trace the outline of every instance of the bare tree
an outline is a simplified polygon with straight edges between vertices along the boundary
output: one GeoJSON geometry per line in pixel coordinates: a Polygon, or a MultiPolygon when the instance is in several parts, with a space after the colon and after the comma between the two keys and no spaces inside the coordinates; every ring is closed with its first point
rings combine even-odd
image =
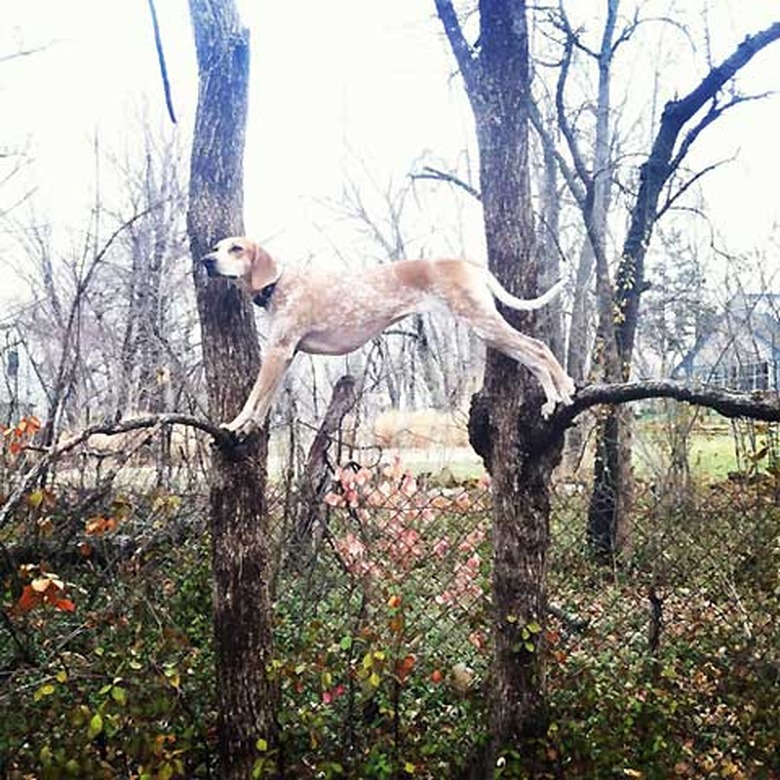
{"type": "Polygon", "coordinates": [[[129,409],[161,413],[169,404],[164,391],[177,367],[173,365],[165,345],[178,329],[173,310],[175,261],[184,254],[183,237],[184,194],[180,180],[181,155],[174,135],[153,132],[147,117],[141,117],[142,153],[132,152],[132,160],[117,163],[117,167],[127,185],[130,209],[148,211],[147,216],[129,229],[123,241],[129,264],[125,273],[119,275],[118,286],[126,290],[126,307],[120,329],[121,339],[118,358],[119,370],[116,406],[118,412],[126,414],[129,409]]]}
{"type": "MultiPolygon", "coordinates": [[[[581,177],[585,188],[573,181],[573,191],[589,209],[586,227],[599,273],[599,296],[607,377],[615,384],[595,386],[579,393],[573,406],[561,409],[546,426],[538,417],[538,390],[528,376],[500,356],[489,351],[483,391],[474,399],[469,427],[471,442],[493,474],[493,586],[495,654],[492,681],[492,754],[510,744],[530,747],[529,738],[545,733],[543,635],[530,630],[543,627],[546,610],[546,565],[549,536],[549,488],[551,472],[561,455],[561,435],[579,413],[599,403],[616,404],[645,397],[670,397],[716,408],[728,416],[748,414],[776,421],[780,415],[777,402],[692,390],[676,383],[639,383],[631,386],[614,381],[623,374],[635,331],[625,325],[636,322],[636,305],[643,286],[642,263],[653,223],[659,214],[658,199],[696,136],[734,100],[722,105],[716,101],[720,88],[756,51],[780,34],[774,28],[747,39],[725,64],[713,70],[703,86],[666,107],[651,157],[641,170],[640,186],[618,276],[618,323],[613,321],[613,298],[608,284],[607,261],[593,216],[593,177],[581,177]],[[680,132],[709,100],[711,108],[675,146],[680,132]],[[520,637],[536,637],[530,652],[520,637]]],[[[436,0],[436,7],[461,72],[476,121],[480,158],[480,181],[490,266],[504,283],[532,295],[540,274],[533,248],[527,132],[531,102],[525,3],[483,0],[479,4],[479,45],[468,44],[450,0],[436,0]]],[[[540,334],[537,320],[526,316],[519,321],[523,331],[540,334]]],[[[617,450],[603,468],[616,467],[617,450]]],[[[678,195],[669,193],[666,204],[672,204],[678,195]]],[[[524,765],[533,772],[533,752],[529,749],[531,763],[524,765]]],[[[608,529],[608,539],[615,539],[614,528],[608,529]]],[[[618,419],[610,408],[607,419],[618,419]]]]}
{"type": "MultiPolygon", "coordinates": [[[[208,284],[196,259],[205,255],[219,238],[242,233],[243,165],[249,66],[249,36],[232,1],[215,3],[210,0],[189,0],[198,63],[199,92],[190,169],[189,207],[187,221],[201,327],[210,414],[215,419],[231,419],[243,404],[257,371],[260,357],[251,303],[230,283],[220,279],[208,284]]],[[[262,739],[272,748],[275,741],[276,688],[268,673],[272,652],[269,540],[269,519],[265,495],[268,428],[253,436],[241,449],[220,447],[213,454],[210,495],[214,590],[213,596],[220,777],[245,780],[265,756],[256,747],[262,739]]]]}
{"type": "MultiPolygon", "coordinates": [[[[685,95],[666,104],[649,154],[639,171],[639,185],[632,208],[615,280],[615,290],[611,303],[614,312],[608,338],[615,341],[619,374],[614,367],[605,366],[604,376],[608,381],[627,380],[630,374],[639,319],[640,300],[646,289],[645,259],[655,224],[712,166],[685,176],[683,164],[690,149],[702,132],[728,110],[757,96],[723,95],[724,89],[734,77],[757,53],[780,37],[780,21],[763,30],[744,39],[733,53],[712,69],[697,86],[685,95]]],[[[588,533],[595,554],[610,560],[619,552],[629,537],[627,506],[631,488],[629,475],[624,467],[630,460],[630,434],[619,410],[612,407],[600,421],[593,488],[589,512],[588,533]]]]}
{"type": "MultiPolygon", "coordinates": [[[[540,629],[546,616],[546,575],[549,534],[549,492],[551,472],[560,457],[561,445],[549,448],[543,457],[531,457],[528,440],[539,427],[540,391],[529,375],[509,359],[489,349],[483,389],[473,402],[469,426],[472,445],[485,461],[493,476],[493,620],[495,651],[492,680],[492,757],[511,745],[531,746],[534,737],[546,733],[544,702],[544,656],[540,629]],[[531,637],[531,650],[520,640],[523,635],[531,637]]],[[[531,198],[528,134],[530,98],[529,47],[525,2],[482,0],[479,4],[479,47],[468,44],[450,0],[436,0],[436,7],[463,78],[476,123],[480,158],[480,183],[489,266],[507,288],[528,298],[536,294],[540,272],[536,251],[531,198]]],[[[506,314],[508,320],[525,332],[541,336],[536,316],[506,314]]]]}
{"type": "MultiPolygon", "coordinates": [[[[561,63],[554,97],[558,127],[565,142],[565,153],[559,150],[536,110],[531,116],[547,150],[555,154],[568,187],[582,215],[587,237],[579,264],[569,344],[569,365],[576,378],[582,379],[588,348],[585,298],[592,265],[596,264],[598,324],[597,357],[604,382],[626,381],[631,371],[640,299],[646,287],[644,259],[655,222],[714,166],[709,166],[684,178],[684,159],[700,133],[728,109],[752,97],[722,95],[724,88],[755,53],[778,37],[777,25],[746,39],[734,53],[716,68],[690,94],[666,105],[646,163],[640,167],[638,188],[630,209],[629,224],[614,284],[610,278],[606,232],[610,198],[613,138],[609,127],[611,78],[615,53],[630,40],[643,20],[638,13],[618,31],[619,0],[606,0],[604,26],[599,49],[590,49],[581,32],[570,24],[563,1],[551,15],[556,30],[563,34],[561,63]],[[589,157],[582,150],[582,133],[575,120],[583,114],[579,107],[572,122],[566,100],[566,88],[575,54],[598,65],[598,91],[594,102],[595,124],[593,149],[589,157]]],[[[616,407],[598,417],[595,477],[588,522],[588,534],[594,553],[606,561],[625,548],[630,540],[629,511],[631,499],[631,419],[624,407],[616,407]]]]}

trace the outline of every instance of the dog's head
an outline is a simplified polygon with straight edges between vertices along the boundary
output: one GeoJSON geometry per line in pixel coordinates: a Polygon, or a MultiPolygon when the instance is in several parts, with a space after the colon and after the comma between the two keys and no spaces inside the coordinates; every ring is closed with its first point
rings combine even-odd
{"type": "Polygon", "coordinates": [[[209,276],[219,276],[241,280],[250,294],[257,293],[277,281],[281,273],[272,257],[255,242],[245,237],[229,237],[219,241],[211,252],[201,259],[209,276]]]}

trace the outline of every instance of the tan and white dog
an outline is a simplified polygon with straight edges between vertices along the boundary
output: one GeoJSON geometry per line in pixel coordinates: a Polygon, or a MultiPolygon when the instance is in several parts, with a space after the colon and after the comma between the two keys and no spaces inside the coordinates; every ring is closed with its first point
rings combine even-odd
{"type": "Polygon", "coordinates": [[[284,270],[256,243],[242,236],[222,239],[202,261],[209,275],[237,279],[257,304],[267,308],[271,324],[261,369],[244,407],[234,420],[224,426],[241,439],[263,424],[285,372],[297,352],[340,356],[356,349],[405,316],[443,306],[470,325],[478,336],[488,345],[527,367],[539,381],[547,398],[540,412],[547,418],[558,403],[570,404],[575,385],[546,345],[513,329],[496,309],[494,297],[512,309],[528,311],[543,307],[560,292],[561,281],[537,299],[524,300],[511,295],[486,268],[465,260],[409,260],[384,264],[348,277],[338,270],[314,268],[284,270]]]}

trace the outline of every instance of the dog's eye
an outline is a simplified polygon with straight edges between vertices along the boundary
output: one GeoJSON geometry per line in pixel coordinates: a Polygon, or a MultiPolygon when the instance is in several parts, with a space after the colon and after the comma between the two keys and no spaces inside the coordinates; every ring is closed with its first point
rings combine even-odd
{"type": "Polygon", "coordinates": [[[242,251],[242,247],[238,245],[232,245],[229,251],[234,253],[242,251]]]}

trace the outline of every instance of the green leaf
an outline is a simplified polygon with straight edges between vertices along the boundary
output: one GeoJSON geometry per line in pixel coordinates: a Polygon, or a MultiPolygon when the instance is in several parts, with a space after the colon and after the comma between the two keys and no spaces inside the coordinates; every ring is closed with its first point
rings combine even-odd
{"type": "Polygon", "coordinates": [[[47,768],[51,766],[53,758],[52,751],[48,745],[44,745],[39,752],[39,759],[42,765],[47,768]]]}
{"type": "Polygon", "coordinates": [[[350,650],[353,644],[353,640],[351,636],[347,635],[340,640],[339,645],[340,649],[346,651],[350,650]]]}
{"type": "Polygon", "coordinates": [[[114,700],[121,705],[125,705],[127,701],[126,690],[119,686],[114,686],[111,691],[111,695],[114,700]]]}
{"type": "Polygon", "coordinates": [[[103,720],[101,714],[97,711],[90,720],[88,728],[88,735],[89,739],[93,739],[103,731],[103,720]]]}
{"type": "Polygon", "coordinates": [[[259,738],[256,742],[256,749],[260,752],[266,752],[268,749],[268,744],[267,740],[263,738],[259,738]]]}
{"type": "Polygon", "coordinates": [[[162,765],[157,772],[157,780],[170,780],[175,773],[175,768],[171,762],[165,761],[162,765]]]}
{"type": "Polygon", "coordinates": [[[542,632],[542,626],[536,621],[532,621],[527,624],[527,628],[529,632],[533,634],[537,634],[542,632]]]}

